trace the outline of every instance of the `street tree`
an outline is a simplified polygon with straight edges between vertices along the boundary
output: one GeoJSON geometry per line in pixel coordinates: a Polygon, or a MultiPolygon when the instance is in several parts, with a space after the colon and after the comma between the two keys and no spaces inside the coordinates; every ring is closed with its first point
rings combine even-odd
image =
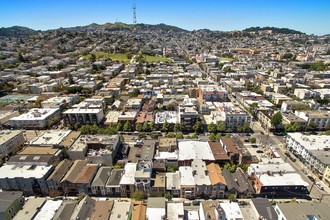
{"type": "Polygon", "coordinates": [[[282,118],[283,118],[281,113],[279,112],[278,112],[274,114],[271,119],[271,124],[275,129],[276,130],[279,128],[282,123],[282,118]]]}

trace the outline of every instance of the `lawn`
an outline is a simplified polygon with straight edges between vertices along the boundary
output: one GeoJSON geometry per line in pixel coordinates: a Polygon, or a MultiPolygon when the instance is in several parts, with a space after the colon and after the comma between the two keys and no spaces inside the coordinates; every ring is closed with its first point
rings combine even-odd
{"type": "Polygon", "coordinates": [[[220,61],[227,61],[231,62],[235,60],[234,58],[222,57],[220,57],[220,61]]]}
{"type": "MultiPolygon", "coordinates": [[[[98,53],[93,53],[96,57],[96,59],[103,58],[108,58],[112,60],[113,61],[117,61],[122,62],[126,64],[128,64],[130,60],[130,59],[127,58],[127,54],[125,53],[110,53],[100,52],[96,52],[98,53]]],[[[92,54],[89,54],[83,57],[86,59],[89,59],[91,55],[92,54]]]]}

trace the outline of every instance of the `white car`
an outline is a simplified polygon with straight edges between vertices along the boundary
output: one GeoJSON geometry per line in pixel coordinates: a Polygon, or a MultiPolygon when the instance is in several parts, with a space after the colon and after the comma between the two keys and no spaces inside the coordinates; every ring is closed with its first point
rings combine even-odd
{"type": "Polygon", "coordinates": [[[324,190],[323,186],[318,182],[314,184],[321,190],[324,190]]]}

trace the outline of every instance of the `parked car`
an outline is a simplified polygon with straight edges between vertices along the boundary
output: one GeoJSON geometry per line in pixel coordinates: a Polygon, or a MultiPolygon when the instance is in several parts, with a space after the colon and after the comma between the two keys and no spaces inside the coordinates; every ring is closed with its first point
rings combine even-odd
{"type": "Polygon", "coordinates": [[[254,148],[258,148],[258,145],[251,145],[253,149],[254,148]]]}
{"type": "Polygon", "coordinates": [[[311,182],[315,182],[315,179],[311,176],[308,175],[307,177],[311,182]]]}
{"type": "Polygon", "coordinates": [[[302,171],[301,169],[302,173],[304,173],[306,176],[308,173],[306,169],[302,169],[302,171]]]}
{"type": "Polygon", "coordinates": [[[296,162],[296,158],[292,157],[290,157],[290,159],[292,162],[296,162]]]}
{"type": "Polygon", "coordinates": [[[322,187],[321,183],[318,182],[314,184],[321,190],[324,190],[323,185],[322,187]]]}
{"type": "Polygon", "coordinates": [[[258,150],[255,152],[260,153],[264,153],[263,150],[258,150]]]}

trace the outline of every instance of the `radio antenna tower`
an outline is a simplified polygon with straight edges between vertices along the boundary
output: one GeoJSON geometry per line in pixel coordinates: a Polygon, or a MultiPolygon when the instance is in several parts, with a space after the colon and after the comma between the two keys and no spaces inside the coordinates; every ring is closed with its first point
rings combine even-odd
{"type": "Polygon", "coordinates": [[[133,8],[132,6],[133,12],[133,24],[136,25],[137,24],[136,13],[136,7],[135,0],[133,2],[133,8]]]}

